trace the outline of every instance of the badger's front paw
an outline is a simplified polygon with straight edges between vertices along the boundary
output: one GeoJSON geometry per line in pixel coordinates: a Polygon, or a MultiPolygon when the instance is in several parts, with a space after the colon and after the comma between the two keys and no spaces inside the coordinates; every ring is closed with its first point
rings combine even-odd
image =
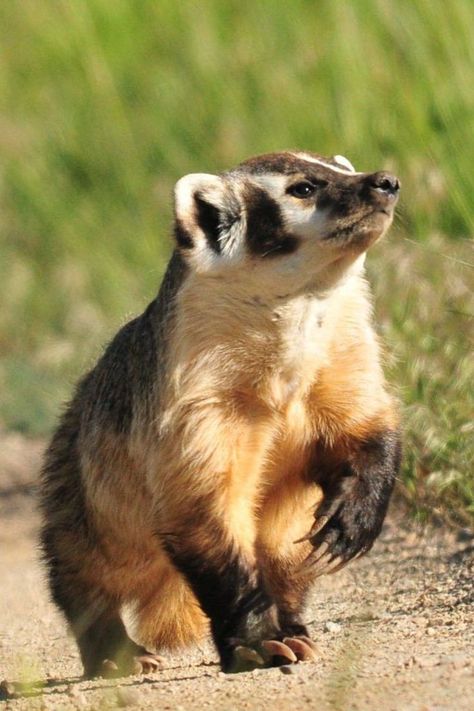
{"type": "Polygon", "coordinates": [[[315,661],[317,657],[317,647],[311,639],[305,636],[285,637],[281,640],[272,639],[264,640],[251,646],[237,645],[234,649],[228,665],[224,670],[228,673],[235,673],[291,664],[301,661],[315,661]]]}
{"type": "Polygon", "coordinates": [[[310,531],[301,541],[308,540],[314,548],[303,562],[302,568],[316,577],[326,573],[333,573],[340,569],[351,560],[369,552],[380,532],[388,504],[389,492],[384,497],[374,497],[366,482],[354,477],[346,477],[336,495],[326,497],[315,513],[315,522],[310,531]]]}

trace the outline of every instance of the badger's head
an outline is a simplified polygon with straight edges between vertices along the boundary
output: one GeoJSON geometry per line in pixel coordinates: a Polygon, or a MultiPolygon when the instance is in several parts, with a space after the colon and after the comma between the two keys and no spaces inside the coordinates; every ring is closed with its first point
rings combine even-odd
{"type": "Polygon", "coordinates": [[[231,171],[220,175],[190,174],[178,181],[175,191],[176,239],[184,257],[193,270],[212,275],[232,274],[237,268],[244,273],[283,279],[294,283],[307,281],[331,270],[331,265],[350,265],[375,241],[385,233],[391,223],[400,188],[399,179],[386,172],[364,173],[356,171],[348,160],[340,155],[328,159],[312,153],[286,152],[267,154],[249,159],[231,171]]]}

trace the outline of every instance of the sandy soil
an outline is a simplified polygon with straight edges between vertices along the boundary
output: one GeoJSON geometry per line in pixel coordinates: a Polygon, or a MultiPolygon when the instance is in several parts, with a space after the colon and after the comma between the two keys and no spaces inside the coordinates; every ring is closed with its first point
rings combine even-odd
{"type": "Polygon", "coordinates": [[[42,444],[0,434],[0,682],[0,709],[101,709],[128,707],[139,709],[281,709],[285,709],[416,711],[474,710],[474,539],[468,531],[429,530],[424,533],[400,521],[400,517],[392,514],[371,554],[340,573],[322,579],[314,591],[306,618],[320,650],[320,662],[235,675],[222,675],[210,643],[181,655],[169,656],[165,669],[154,675],[111,681],[81,682],[81,668],[75,645],[68,635],[62,618],[48,599],[43,573],[37,557],[35,538],[38,520],[34,504],[34,479],[42,444]]]}

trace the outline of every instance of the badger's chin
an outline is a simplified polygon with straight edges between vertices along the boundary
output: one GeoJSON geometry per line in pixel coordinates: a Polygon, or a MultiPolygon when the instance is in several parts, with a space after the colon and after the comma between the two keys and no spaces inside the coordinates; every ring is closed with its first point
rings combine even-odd
{"type": "Polygon", "coordinates": [[[372,244],[383,236],[391,224],[393,217],[393,211],[377,210],[363,216],[355,219],[350,223],[335,229],[323,237],[325,242],[329,242],[342,248],[351,247],[356,247],[360,249],[366,249],[372,244]]]}

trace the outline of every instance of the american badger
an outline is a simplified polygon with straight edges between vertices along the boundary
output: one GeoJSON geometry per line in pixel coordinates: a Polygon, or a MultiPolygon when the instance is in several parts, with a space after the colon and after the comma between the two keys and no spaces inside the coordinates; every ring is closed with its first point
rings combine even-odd
{"type": "Polygon", "coordinates": [[[64,612],[77,641],[86,676],[149,671],[158,666],[157,650],[185,646],[210,631],[225,672],[314,658],[314,646],[302,619],[309,588],[318,575],[335,571],[370,549],[380,531],[401,457],[397,408],[384,382],[377,338],[372,327],[370,296],[364,276],[364,253],[389,228],[399,191],[399,180],[387,172],[357,173],[347,159],[300,152],[281,152],[254,157],[221,175],[191,174],[179,180],[175,189],[175,248],[157,297],[142,314],[120,330],[94,368],[80,382],[47,451],[42,477],[42,543],[53,599],[64,612]],[[136,644],[128,635],[120,614],[126,604],[134,612],[136,644]]]}

